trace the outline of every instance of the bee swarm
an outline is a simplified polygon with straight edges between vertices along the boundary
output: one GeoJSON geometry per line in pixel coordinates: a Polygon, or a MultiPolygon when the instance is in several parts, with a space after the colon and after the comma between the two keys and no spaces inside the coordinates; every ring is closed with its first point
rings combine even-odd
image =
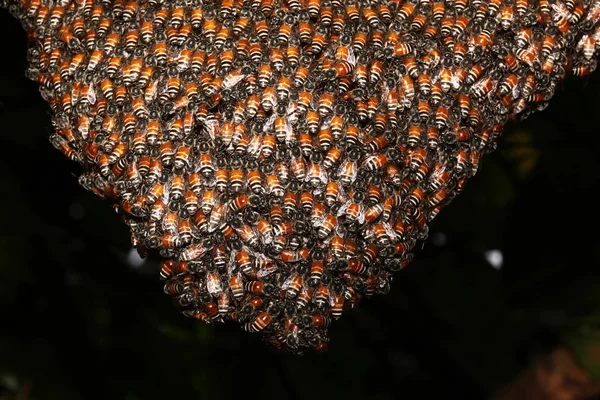
{"type": "Polygon", "coordinates": [[[355,0],[175,0],[0,0],[22,22],[30,40],[28,78],[39,82],[41,94],[53,108],[53,145],[85,168],[79,183],[103,198],[111,199],[131,229],[132,241],[141,252],[156,250],[165,258],[161,271],[166,293],[174,297],[185,315],[207,321],[236,321],[249,331],[261,331],[269,343],[291,352],[326,348],[328,324],[364,297],[389,291],[393,274],[411,262],[411,248],[428,234],[427,225],[477,171],[480,157],[494,149],[505,122],[544,108],[566,74],[585,75],[594,71],[600,40],[600,0],[355,0]]]}

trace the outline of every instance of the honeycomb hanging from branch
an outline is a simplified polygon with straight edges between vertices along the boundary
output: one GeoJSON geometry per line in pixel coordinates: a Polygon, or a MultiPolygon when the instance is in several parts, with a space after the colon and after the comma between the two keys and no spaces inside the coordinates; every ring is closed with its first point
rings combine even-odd
{"type": "Polygon", "coordinates": [[[207,321],[236,321],[249,331],[261,331],[272,345],[294,352],[326,348],[328,324],[364,297],[389,291],[393,274],[412,261],[411,248],[428,234],[427,223],[462,190],[466,181],[476,173],[481,156],[493,150],[506,122],[544,108],[566,74],[585,75],[595,70],[600,33],[600,0],[533,1],[471,0],[232,0],[214,1],[4,0],[5,5],[23,24],[30,40],[28,77],[40,83],[40,92],[53,109],[52,145],[85,168],[79,183],[103,198],[111,199],[131,230],[132,240],[141,253],[156,249],[165,259],[161,271],[166,293],[174,297],[185,315],[207,321]]]}

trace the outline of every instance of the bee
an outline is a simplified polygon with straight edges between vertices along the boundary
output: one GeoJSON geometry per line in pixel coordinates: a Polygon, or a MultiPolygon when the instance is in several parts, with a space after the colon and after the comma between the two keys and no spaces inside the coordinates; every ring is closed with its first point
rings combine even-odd
{"type": "Polygon", "coordinates": [[[330,148],[328,152],[323,161],[323,166],[327,169],[331,169],[339,160],[342,154],[340,150],[336,148],[330,148]]]}
{"type": "Polygon", "coordinates": [[[206,274],[207,291],[212,295],[217,295],[223,292],[221,282],[217,273],[215,272],[210,272],[206,274]]]}
{"type": "Polygon", "coordinates": [[[260,294],[262,293],[264,288],[264,284],[260,281],[254,280],[247,282],[244,286],[245,291],[255,294],[260,294]]]}
{"type": "Polygon", "coordinates": [[[422,30],[422,29],[427,21],[428,17],[427,15],[423,14],[417,14],[413,19],[410,26],[411,30],[416,32],[422,30]]]}
{"type": "Polygon", "coordinates": [[[49,27],[52,29],[56,29],[62,22],[64,15],[65,11],[64,7],[60,6],[55,6],[52,10],[50,14],[49,23],[49,27]]]}
{"type": "MultiPolygon", "coordinates": [[[[480,121],[480,117],[479,112],[477,108],[472,108],[469,112],[467,120],[467,124],[475,128],[479,126],[480,121]]],[[[458,132],[463,132],[466,136],[461,139],[460,137],[459,140],[463,141],[468,139],[469,137],[470,139],[470,133],[468,133],[468,130],[461,127],[460,131],[458,132]]]]}
{"type": "Polygon", "coordinates": [[[276,48],[272,48],[270,54],[270,60],[272,65],[275,70],[275,71],[279,72],[283,69],[284,63],[284,59],[283,54],[280,49],[276,48]]]}
{"type": "MultiPolygon", "coordinates": [[[[366,45],[368,40],[369,29],[364,24],[360,24],[356,33],[352,44],[352,48],[355,54],[360,53],[366,45]]],[[[363,64],[360,59],[359,57],[359,64],[363,64]]]]}
{"type": "Polygon", "coordinates": [[[152,206],[150,214],[150,220],[153,222],[158,222],[162,220],[167,210],[167,205],[162,199],[158,199],[152,206]]]}
{"type": "Polygon", "coordinates": [[[170,280],[172,281],[166,283],[164,287],[164,292],[167,294],[174,296],[180,295],[184,290],[184,286],[182,282],[177,280],[170,280]]]}
{"type": "Polygon", "coordinates": [[[235,193],[239,192],[243,187],[244,183],[243,178],[244,178],[244,174],[242,170],[232,170],[230,174],[229,181],[229,186],[232,192],[235,193]]]}
{"type": "Polygon", "coordinates": [[[324,46],[326,45],[327,41],[325,34],[321,30],[317,29],[312,37],[311,46],[311,52],[314,54],[320,54],[323,50],[324,46]]]}
{"type": "Polygon", "coordinates": [[[333,110],[333,94],[328,92],[322,94],[319,101],[318,110],[319,116],[322,118],[330,114],[333,110]]]}
{"type": "Polygon", "coordinates": [[[453,59],[455,64],[460,65],[461,65],[463,61],[468,50],[467,46],[464,42],[459,42],[455,44],[454,49],[454,57],[453,59]]]}
{"type": "Polygon", "coordinates": [[[181,243],[179,236],[175,234],[166,234],[162,236],[162,240],[161,242],[162,246],[166,248],[171,248],[178,247],[182,244],[181,243]]]}
{"type": "Polygon", "coordinates": [[[115,104],[119,106],[122,106],[127,96],[127,90],[125,86],[120,86],[116,88],[115,93],[115,104]]]}
{"type": "Polygon", "coordinates": [[[257,171],[252,171],[248,173],[248,185],[251,191],[256,194],[261,194],[265,192],[265,189],[262,183],[262,178],[259,172],[257,171]]]}
{"type": "Polygon", "coordinates": [[[513,7],[509,5],[505,5],[502,9],[500,13],[500,24],[502,28],[502,29],[507,30],[511,27],[514,17],[513,7]]]}
{"type": "Polygon", "coordinates": [[[211,213],[211,212],[216,203],[215,194],[213,190],[206,190],[202,193],[201,206],[202,212],[206,215],[212,214],[211,213]]]}
{"type": "Polygon", "coordinates": [[[573,7],[572,13],[571,14],[569,18],[569,22],[572,24],[578,24],[581,20],[586,11],[582,3],[578,2],[573,7]]]}
{"type": "Polygon", "coordinates": [[[327,182],[326,176],[326,172],[322,168],[321,164],[311,163],[309,167],[307,172],[306,181],[310,183],[313,187],[317,188],[317,187],[321,186],[327,182]]]}
{"type": "Polygon", "coordinates": [[[303,287],[302,288],[296,300],[296,306],[299,311],[305,308],[308,303],[312,297],[313,295],[313,290],[309,288],[303,287]]]}
{"type": "Polygon", "coordinates": [[[528,97],[532,95],[536,85],[535,78],[536,77],[532,74],[528,74],[525,78],[522,85],[521,90],[524,97],[528,97]]]}
{"type": "Polygon", "coordinates": [[[284,195],[284,190],[277,175],[273,174],[267,176],[266,181],[266,187],[268,191],[268,192],[277,197],[283,197],[284,195]]]}
{"type": "Polygon", "coordinates": [[[263,219],[258,222],[257,227],[258,230],[262,237],[262,239],[263,243],[267,245],[273,242],[274,237],[273,232],[272,226],[267,219],[263,219]]]}
{"type": "Polygon", "coordinates": [[[294,299],[299,294],[302,287],[303,280],[301,275],[294,275],[289,277],[282,287],[286,292],[285,297],[289,299],[294,299]]]}
{"type": "MultiPolygon", "coordinates": [[[[328,286],[324,285],[322,285],[315,291],[314,296],[314,300],[317,307],[318,308],[323,308],[327,303],[329,299],[329,290],[328,286]]],[[[323,325],[324,324],[323,317],[320,317],[317,321],[318,326],[319,325],[323,325]]],[[[317,319],[317,316],[313,317],[317,319]]]]}
{"type": "Polygon", "coordinates": [[[477,98],[481,98],[486,96],[492,91],[494,83],[491,79],[487,77],[479,81],[474,85],[473,84],[471,92],[472,90],[473,95],[477,97],[477,98]]]}
{"type": "Polygon", "coordinates": [[[553,17],[553,21],[560,32],[565,33],[570,29],[570,25],[569,18],[570,12],[564,4],[560,3],[555,3],[557,4],[552,4],[552,9],[554,12],[553,17]]]}
{"type": "Polygon", "coordinates": [[[514,94],[518,84],[519,84],[519,77],[514,74],[510,74],[499,84],[498,89],[498,95],[503,96],[510,94],[514,94]]]}
{"type": "Polygon", "coordinates": [[[225,317],[228,313],[230,309],[230,299],[229,294],[227,291],[223,291],[219,294],[218,301],[218,312],[221,317],[225,317]]]}
{"type": "Polygon", "coordinates": [[[521,30],[516,34],[515,41],[517,47],[521,48],[525,47],[530,43],[532,35],[532,31],[530,28],[526,28],[521,30]]]}
{"type": "Polygon", "coordinates": [[[467,154],[465,150],[460,150],[456,155],[456,165],[455,170],[459,173],[466,169],[467,162],[468,158],[467,154]]]}
{"type": "MultiPolygon", "coordinates": [[[[50,140],[54,147],[60,151],[68,158],[73,161],[81,162],[81,157],[79,153],[68,145],[64,140],[57,135],[52,135],[50,140]]],[[[108,175],[107,173],[103,175],[108,175]]]]}
{"type": "MultiPolygon", "coordinates": [[[[243,297],[244,293],[244,288],[242,280],[239,274],[232,276],[229,281],[229,286],[231,290],[234,299],[239,300],[243,297]]],[[[247,266],[251,264],[248,256],[247,263],[245,257],[249,255],[245,252],[237,252],[236,259],[238,260],[238,264],[240,264],[240,268],[242,271],[247,268],[252,268],[247,266]],[[243,260],[244,264],[244,268],[239,260],[240,260],[240,253],[244,254],[243,260]]]]}
{"type": "Polygon", "coordinates": [[[32,17],[36,15],[42,4],[41,0],[32,0],[27,3],[26,16],[31,18],[32,17]]]}
{"type": "Polygon", "coordinates": [[[293,192],[287,192],[284,197],[283,204],[283,212],[288,215],[292,214],[295,211],[297,203],[297,194],[293,192]]]}
{"type": "Polygon", "coordinates": [[[448,195],[448,191],[445,189],[440,189],[433,193],[428,202],[428,206],[433,208],[442,203],[444,200],[448,195]]]}
{"type": "Polygon", "coordinates": [[[175,263],[174,261],[169,259],[170,260],[165,260],[161,262],[160,278],[163,280],[167,280],[171,275],[172,274],[175,267],[175,263]]]}
{"type": "Polygon", "coordinates": [[[401,88],[404,96],[403,99],[403,104],[405,108],[409,108],[411,105],[415,97],[415,89],[413,80],[408,76],[404,76],[401,80],[401,88]]]}
{"type": "MultiPolygon", "coordinates": [[[[366,270],[366,266],[361,259],[357,258],[351,258],[348,262],[347,267],[348,271],[349,271],[357,275],[362,275],[366,270]]],[[[367,253],[365,253],[366,257],[367,253]]]]}
{"type": "Polygon", "coordinates": [[[150,167],[147,178],[148,182],[152,184],[156,182],[162,175],[163,168],[162,167],[162,163],[158,160],[155,159],[150,162],[150,167]]]}
{"type": "Polygon", "coordinates": [[[165,142],[161,145],[160,150],[160,159],[163,165],[167,167],[171,165],[173,161],[174,155],[175,157],[175,152],[172,146],[171,142],[165,142]]]}
{"type": "Polygon", "coordinates": [[[198,197],[192,190],[188,190],[185,194],[184,201],[184,206],[190,215],[194,215],[198,209],[198,197]]]}
{"type": "Polygon", "coordinates": [[[593,58],[596,51],[596,42],[593,36],[583,35],[581,39],[578,44],[578,48],[581,49],[583,55],[585,59],[589,60],[593,58]]]}
{"type": "MultiPolygon", "coordinates": [[[[214,200],[212,200],[213,206],[207,214],[208,216],[208,231],[211,232],[215,231],[220,225],[221,221],[225,218],[227,213],[227,209],[224,204],[220,204],[214,200]]],[[[203,212],[204,211],[211,206],[204,202],[205,198],[203,198],[202,205],[203,212]]],[[[244,234],[250,235],[253,232],[244,230],[244,234]]]]}
{"type": "Polygon", "coordinates": [[[420,101],[417,108],[418,112],[419,119],[423,122],[426,122],[429,118],[430,113],[431,111],[429,103],[426,101],[420,101]]]}
{"type": "Polygon", "coordinates": [[[277,103],[277,101],[276,92],[274,87],[268,86],[263,92],[263,94],[261,99],[261,103],[260,103],[263,109],[268,112],[272,110],[276,107],[277,103]]]}
{"type": "MultiPolygon", "coordinates": [[[[529,1],[527,0],[518,0],[515,2],[515,6],[517,13],[521,16],[523,16],[527,11],[529,7],[529,1]]],[[[541,11],[545,13],[544,7],[542,7],[541,11]]]]}
{"type": "Polygon", "coordinates": [[[177,201],[182,198],[185,190],[185,182],[182,176],[175,176],[171,182],[170,189],[170,195],[173,200],[177,201]]]}
{"type": "Polygon", "coordinates": [[[489,3],[488,5],[484,4],[479,4],[477,8],[475,9],[475,13],[473,19],[475,22],[479,23],[483,22],[486,17],[486,14],[488,14],[489,7],[488,9],[489,3]]]}
{"type": "MultiPolygon", "coordinates": [[[[261,331],[267,327],[270,323],[271,321],[271,317],[267,312],[263,312],[263,313],[257,316],[252,323],[248,323],[245,325],[245,329],[250,332],[257,332],[261,331]]],[[[316,0],[311,0],[314,1],[316,0]]]]}
{"type": "Polygon", "coordinates": [[[190,152],[190,151],[189,147],[183,146],[183,145],[178,148],[176,153],[175,156],[174,164],[173,164],[175,169],[180,170],[188,166],[189,166],[190,152]]]}
{"type": "MultiPolygon", "coordinates": [[[[248,252],[244,251],[239,251],[236,255],[236,260],[242,272],[247,275],[250,275],[253,268],[250,256],[248,252]]],[[[235,295],[235,291],[234,293],[234,297],[238,297],[236,296],[235,295]]],[[[240,283],[241,285],[241,280],[240,283]]]]}
{"type": "Polygon", "coordinates": [[[420,74],[417,79],[417,83],[418,89],[423,96],[429,96],[431,92],[431,80],[428,74],[420,74]]]}

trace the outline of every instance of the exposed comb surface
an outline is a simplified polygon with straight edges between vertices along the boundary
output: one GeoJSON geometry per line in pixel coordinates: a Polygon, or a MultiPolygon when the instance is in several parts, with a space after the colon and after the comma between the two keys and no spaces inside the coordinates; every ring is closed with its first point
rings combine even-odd
{"type": "Polygon", "coordinates": [[[237,320],[247,331],[262,331],[270,343],[296,353],[308,348],[324,349],[328,324],[367,295],[388,292],[393,274],[410,263],[414,244],[427,236],[427,225],[476,172],[481,156],[493,150],[505,122],[544,107],[566,74],[586,75],[595,69],[600,29],[600,1],[486,1],[385,1],[275,0],[173,1],[27,0],[8,2],[11,12],[22,21],[31,40],[29,77],[41,84],[41,93],[53,108],[55,131],[50,141],[68,157],[84,165],[81,185],[101,196],[113,199],[131,229],[132,240],[139,249],[157,249],[165,259],[161,273],[167,293],[174,296],[186,315],[207,321],[237,320]]]}

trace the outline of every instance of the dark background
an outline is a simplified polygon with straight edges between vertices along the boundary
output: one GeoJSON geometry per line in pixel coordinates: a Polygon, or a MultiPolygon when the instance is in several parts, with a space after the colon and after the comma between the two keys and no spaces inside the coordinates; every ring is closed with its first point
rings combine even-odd
{"type": "Polygon", "coordinates": [[[390,295],[369,299],[332,325],[329,352],[296,356],[275,353],[256,338],[231,325],[208,326],[180,315],[162,290],[156,261],[130,258],[129,234],[112,207],[78,185],[79,167],[52,148],[47,138],[51,130],[49,107],[41,100],[36,85],[24,78],[26,42],[21,26],[4,10],[0,10],[0,273],[0,398],[57,399],[106,399],[217,398],[258,395],[267,398],[404,398],[486,398],[507,384],[536,357],[563,343],[572,349],[581,365],[600,379],[600,262],[598,197],[600,160],[600,72],[586,79],[569,79],[559,90],[548,109],[506,129],[498,150],[483,160],[478,175],[468,183],[463,193],[432,222],[430,239],[420,247],[416,260],[396,277],[390,295]],[[502,265],[489,263],[490,254],[502,254],[502,265]]]}

